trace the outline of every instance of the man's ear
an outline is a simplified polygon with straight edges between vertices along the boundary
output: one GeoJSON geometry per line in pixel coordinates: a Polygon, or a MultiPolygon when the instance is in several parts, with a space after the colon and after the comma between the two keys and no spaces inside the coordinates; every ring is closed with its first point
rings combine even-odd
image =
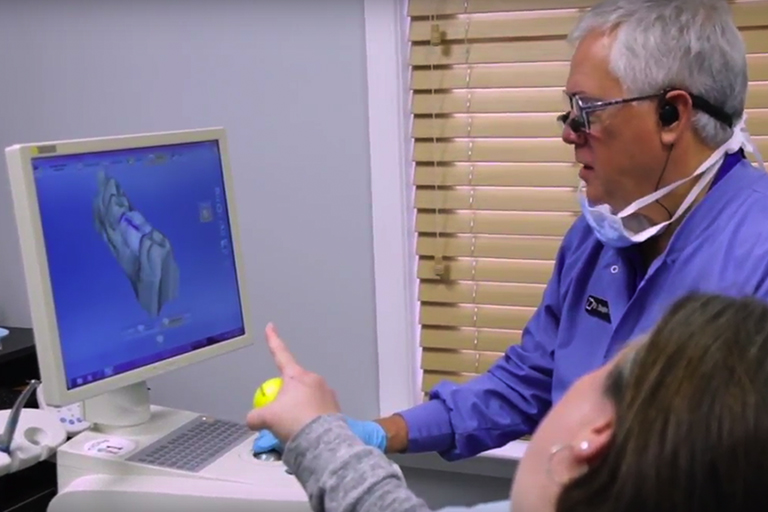
{"type": "Polygon", "coordinates": [[[676,90],[668,93],[665,99],[661,99],[660,110],[660,135],[662,144],[666,146],[672,146],[679,141],[682,134],[688,127],[691,124],[694,113],[691,98],[685,91],[676,90]],[[667,118],[666,125],[661,122],[663,117],[667,118]],[[666,116],[661,113],[666,108],[666,116]]]}
{"type": "Polygon", "coordinates": [[[574,448],[574,459],[577,464],[590,465],[604,454],[614,434],[615,420],[613,414],[607,414],[602,417],[597,419],[576,438],[574,448]]]}

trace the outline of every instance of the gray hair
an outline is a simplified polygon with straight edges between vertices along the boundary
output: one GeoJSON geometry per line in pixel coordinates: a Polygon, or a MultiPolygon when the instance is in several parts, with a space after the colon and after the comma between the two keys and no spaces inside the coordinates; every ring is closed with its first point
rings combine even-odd
{"type": "MultiPolygon", "coordinates": [[[[725,111],[736,122],[744,113],[748,83],[745,45],[734,23],[726,0],[606,0],[596,5],[581,18],[569,36],[569,42],[575,45],[590,32],[596,31],[606,32],[617,31],[615,43],[611,51],[610,62],[611,70],[620,81],[627,94],[635,96],[658,93],[669,87],[680,88],[704,98],[725,111]]],[[[734,131],[703,112],[696,112],[693,119],[694,129],[706,144],[713,147],[723,145],[731,136],[734,131]]]]}

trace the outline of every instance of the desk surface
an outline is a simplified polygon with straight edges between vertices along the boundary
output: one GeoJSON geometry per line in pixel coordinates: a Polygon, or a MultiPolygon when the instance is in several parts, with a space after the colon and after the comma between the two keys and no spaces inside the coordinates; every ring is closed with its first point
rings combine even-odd
{"type": "Polygon", "coordinates": [[[0,339],[0,364],[7,362],[14,359],[34,353],[34,340],[33,333],[31,328],[21,328],[7,327],[3,326],[10,331],[8,335],[0,339]]]}

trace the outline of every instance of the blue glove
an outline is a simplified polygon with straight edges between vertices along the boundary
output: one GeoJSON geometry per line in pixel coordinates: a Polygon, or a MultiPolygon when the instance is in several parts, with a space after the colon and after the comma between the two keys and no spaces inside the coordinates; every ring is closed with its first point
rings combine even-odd
{"type": "MultiPolygon", "coordinates": [[[[364,444],[378,449],[383,452],[386,450],[387,438],[386,433],[382,427],[377,423],[372,421],[363,421],[355,420],[345,416],[345,421],[350,429],[364,444]]],[[[281,442],[268,430],[262,430],[253,442],[253,453],[257,455],[265,452],[274,451],[283,452],[284,448],[281,442]]]]}

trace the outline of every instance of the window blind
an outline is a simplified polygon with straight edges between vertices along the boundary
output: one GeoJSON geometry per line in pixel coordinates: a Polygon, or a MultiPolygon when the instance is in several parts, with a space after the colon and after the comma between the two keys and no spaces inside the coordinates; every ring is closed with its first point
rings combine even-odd
{"type": "MultiPolygon", "coordinates": [[[[563,92],[572,51],[565,38],[582,10],[594,4],[594,0],[409,0],[412,125],[418,268],[420,338],[424,393],[444,379],[463,382],[486,370],[509,346],[520,342],[521,332],[541,300],[561,239],[579,213],[576,193],[578,167],[573,161],[573,149],[561,141],[556,116],[566,110],[563,92]]],[[[746,43],[749,64],[748,125],[761,154],[768,156],[768,0],[731,2],[734,16],[746,43]]]]}

